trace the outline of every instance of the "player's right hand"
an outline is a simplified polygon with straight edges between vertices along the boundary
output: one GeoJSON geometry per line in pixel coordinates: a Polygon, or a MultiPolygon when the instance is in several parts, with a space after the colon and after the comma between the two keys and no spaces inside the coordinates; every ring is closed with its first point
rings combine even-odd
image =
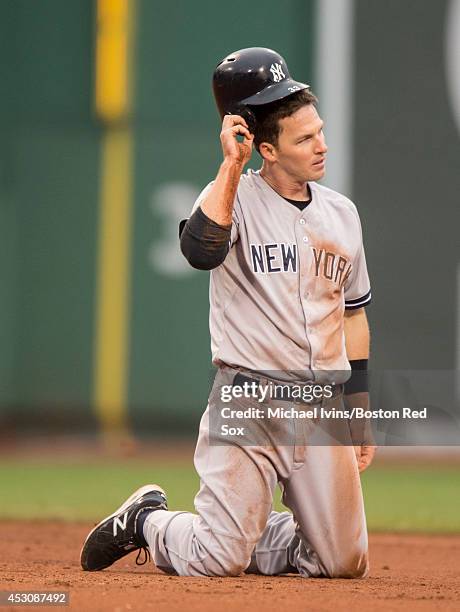
{"type": "Polygon", "coordinates": [[[251,156],[254,136],[249,132],[248,125],[244,118],[238,115],[226,115],[223,120],[220,138],[223,152],[224,160],[235,162],[244,166],[249,160],[251,156]],[[239,142],[236,137],[240,134],[243,138],[243,142],[239,142]]]}

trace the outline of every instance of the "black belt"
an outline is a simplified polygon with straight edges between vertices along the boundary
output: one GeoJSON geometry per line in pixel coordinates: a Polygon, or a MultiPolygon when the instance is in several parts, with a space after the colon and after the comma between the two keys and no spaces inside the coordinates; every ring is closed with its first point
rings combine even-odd
{"type": "Polygon", "coordinates": [[[239,386],[243,387],[245,383],[251,386],[257,391],[260,385],[264,386],[268,384],[271,388],[266,398],[278,401],[284,401],[297,404],[318,404],[343,394],[345,385],[336,383],[326,384],[317,383],[313,381],[300,384],[277,381],[263,377],[256,379],[247,376],[241,373],[237,373],[233,380],[233,386],[239,386]],[[310,390],[312,397],[305,397],[310,390]]]}

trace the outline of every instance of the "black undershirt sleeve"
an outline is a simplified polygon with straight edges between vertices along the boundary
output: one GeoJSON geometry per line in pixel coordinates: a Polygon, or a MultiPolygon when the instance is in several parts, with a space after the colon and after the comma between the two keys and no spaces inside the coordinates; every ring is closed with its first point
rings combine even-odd
{"type": "Polygon", "coordinates": [[[216,223],[204,214],[200,206],[198,207],[188,220],[180,222],[179,231],[181,251],[192,267],[201,270],[210,270],[219,266],[225,259],[230,247],[231,226],[222,226],[216,223]]]}

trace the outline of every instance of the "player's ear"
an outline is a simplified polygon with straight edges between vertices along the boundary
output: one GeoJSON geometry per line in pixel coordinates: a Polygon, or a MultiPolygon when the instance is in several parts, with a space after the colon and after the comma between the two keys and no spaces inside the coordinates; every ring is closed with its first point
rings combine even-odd
{"type": "Polygon", "coordinates": [[[259,146],[259,151],[261,156],[265,159],[270,162],[275,162],[277,158],[276,153],[275,147],[271,144],[266,142],[262,142],[259,146]]]}

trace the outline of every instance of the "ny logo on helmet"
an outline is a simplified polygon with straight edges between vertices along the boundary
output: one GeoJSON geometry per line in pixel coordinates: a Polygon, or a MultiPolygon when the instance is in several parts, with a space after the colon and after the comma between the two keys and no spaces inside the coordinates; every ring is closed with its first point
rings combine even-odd
{"type": "Polygon", "coordinates": [[[273,78],[275,83],[281,81],[285,76],[284,72],[283,72],[281,64],[277,63],[271,65],[270,70],[272,72],[273,78]]]}

